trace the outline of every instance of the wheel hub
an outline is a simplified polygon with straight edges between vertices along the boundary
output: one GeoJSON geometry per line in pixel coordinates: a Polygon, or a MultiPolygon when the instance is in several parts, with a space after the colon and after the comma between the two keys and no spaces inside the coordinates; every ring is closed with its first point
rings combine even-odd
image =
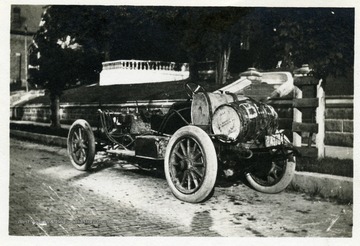
{"type": "Polygon", "coordinates": [[[84,141],[82,139],[78,139],[76,140],[75,141],[75,146],[78,150],[78,148],[83,148],[84,146],[84,141]]]}
{"type": "Polygon", "coordinates": [[[193,165],[193,161],[189,159],[186,159],[185,161],[187,169],[190,169],[193,165]]]}
{"type": "Polygon", "coordinates": [[[85,140],[81,139],[79,141],[79,147],[84,148],[85,144],[84,146],[84,141],[85,140]]]}
{"type": "Polygon", "coordinates": [[[193,161],[193,160],[189,158],[186,158],[182,160],[181,159],[180,164],[181,170],[186,170],[190,169],[194,166],[193,161]]]}

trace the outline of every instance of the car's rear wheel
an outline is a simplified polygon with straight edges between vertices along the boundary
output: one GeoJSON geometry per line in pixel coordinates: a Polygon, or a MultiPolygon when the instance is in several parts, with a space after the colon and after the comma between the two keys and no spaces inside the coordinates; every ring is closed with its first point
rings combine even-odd
{"type": "Polygon", "coordinates": [[[95,138],[91,127],[87,121],[80,119],[74,122],[70,128],[67,140],[67,150],[72,164],[76,169],[84,171],[88,170],[91,166],[94,160],[95,152],[95,138]]]}
{"type": "Polygon", "coordinates": [[[176,131],[169,141],[165,156],[164,168],[166,179],[173,194],[179,199],[186,202],[194,203],[201,202],[208,198],[213,191],[217,175],[217,169],[218,169],[216,152],[213,144],[208,134],[198,127],[192,126],[185,126],[176,131]]]}
{"type": "Polygon", "coordinates": [[[269,193],[271,194],[278,193],[284,190],[291,182],[295,172],[296,161],[294,156],[289,156],[291,157],[281,159],[264,161],[265,162],[258,163],[248,170],[251,170],[245,173],[246,178],[249,183],[254,189],[264,193],[269,193]]]}

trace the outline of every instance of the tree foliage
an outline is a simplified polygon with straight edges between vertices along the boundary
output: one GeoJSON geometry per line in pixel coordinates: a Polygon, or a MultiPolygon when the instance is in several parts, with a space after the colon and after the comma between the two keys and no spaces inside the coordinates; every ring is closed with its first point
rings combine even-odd
{"type": "Polygon", "coordinates": [[[215,7],[125,6],[52,6],[47,8],[41,27],[34,37],[31,65],[38,68],[33,70],[31,82],[44,86],[54,94],[60,94],[63,89],[80,81],[90,83],[97,80],[101,67],[101,61],[106,60],[128,59],[161,60],[190,63],[190,72],[192,79],[197,80],[197,62],[211,60],[216,62],[216,79],[218,83],[225,83],[227,72],[239,72],[251,66],[261,69],[273,69],[280,60],[280,69],[292,70],[307,62],[320,78],[331,74],[340,76],[353,68],[354,52],[354,9],[340,8],[331,9],[325,8],[261,8],[215,7]]]}
{"type": "Polygon", "coordinates": [[[314,70],[316,76],[325,78],[329,75],[344,75],[349,71],[353,70],[354,54],[354,9],[338,8],[331,9],[325,8],[261,8],[251,11],[248,23],[254,32],[250,34],[253,50],[252,55],[259,67],[268,68],[271,63],[273,67],[276,61],[282,61],[281,68],[291,70],[304,64],[309,64],[314,70]],[[260,39],[260,43],[255,41],[260,39]]]}
{"type": "Polygon", "coordinates": [[[197,10],[197,12],[191,14],[197,17],[193,20],[189,18],[188,28],[185,33],[184,43],[186,47],[193,47],[193,51],[188,51],[189,54],[197,54],[194,59],[197,61],[210,60],[214,60],[216,65],[216,76],[215,78],[217,83],[222,84],[226,82],[226,76],[228,72],[228,66],[233,44],[238,40],[240,32],[239,25],[241,18],[247,13],[247,9],[243,8],[202,8],[197,10]]]}
{"type": "Polygon", "coordinates": [[[102,35],[93,35],[100,32],[101,27],[96,19],[100,19],[105,14],[92,7],[68,6],[48,6],[44,12],[39,29],[34,36],[32,45],[30,48],[30,66],[36,68],[31,70],[31,77],[30,82],[44,87],[54,94],[60,95],[63,89],[81,81],[88,83],[92,83],[97,80],[97,76],[101,70],[102,35]]]}
{"type": "MultiPolygon", "coordinates": [[[[239,72],[239,68],[243,69],[251,66],[261,69],[274,69],[281,60],[279,68],[291,71],[305,63],[314,69],[316,76],[325,78],[329,75],[343,75],[353,70],[354,54],[354,10],[345,8],[238,8],[234,7],[220,8],[187,8],[169,7],[165,8],[153,7],[151,10],[152,14],[150,18],[143,18],[148,22],[153,22],[160,26],[164,36],[177,48],[177,52],[169,53],[184,58],[179,53],[186,54],[187,62],[190,62],[190,71],[196,81],[197,62],[207,60],[215,61],[217,69],[216,82],[225,83],[230,63],[235,61],[240,64],[230,64],[230,67],[235,68],[235,72],[239,72]]],[[[163,46],[162,51],[169,51],[168,46],[163,46]]]]}
{"type": "Polygon", "coordinates": [[[298,66],[302,63],[309,63],[319,77],[325,77],[330,74],[337,75],[342,75],[346,70],[353,69],[354,49],[354,12],[349,9],[342,9],[320,9],[289,11],[287,19],[280,22],[278,27],[279,31],[278,39],[280,45],[282,44],[291,54],[294,64],[298,66]]]}
{"type": "Polygon", "coordinates": [[[218,8],[214,7],[190,8],[185,7],[177,8],[173,7],[166,10],[166,14],[161,17],[163,24],[167,27],[174,43],[179,45],[178,47],[181,52],[186,55],[187,60],[190,64],[190,73],[191,79],[196,81],[198,79],[197,72],[198,68],[196,63],[208,60],[216,61],[216,81],[219,83],[224,83],[230,57],[232,44],[238,37],[239,29],[236,28],[241,17],[247,12],[247,8],[218,8]]]}
{"type": "Polygon", "coordinates": [[[93,35],[103,30],[98,21],[103,19],[107,10],[92,7],[74,6],[48,6],[43,13],[39,29],[34,36],[32,44],[30,48],[29,75],[29,83],[40,86],[48,90],[50,95],[52,114],[51,118],[52,126],[59,127],[59,97],[64,89],[69,87],[79,82],[93,83],[98,80],[98,75],[101,70],[101,50],[102,46],[101,39],[102,35],[93,35]]]}

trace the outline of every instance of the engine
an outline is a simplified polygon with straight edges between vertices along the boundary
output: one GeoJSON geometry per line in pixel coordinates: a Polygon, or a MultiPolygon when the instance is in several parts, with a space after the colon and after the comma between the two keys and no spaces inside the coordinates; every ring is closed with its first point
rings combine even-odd
{"type": "Polygon", "coordinates": [[[207,125],[212,129],[209,129],[221,139],[227,142],[244,142],[255,139],[261,135],[269,135],[274,134],[278,126],[278,115],[272,106],[252,100],[246,97],[226,94],[212,93],[197,93],[199,94],[194,96],[192,106],[192,120],[194,125],[207,125]]]}

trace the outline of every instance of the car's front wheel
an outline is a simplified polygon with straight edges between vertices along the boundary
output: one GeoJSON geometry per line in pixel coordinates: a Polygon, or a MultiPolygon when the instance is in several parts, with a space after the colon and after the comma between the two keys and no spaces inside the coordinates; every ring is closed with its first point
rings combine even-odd
{"type": "Polygon", "coordinates": [[[164,168],[166,179],[173,194],[179,199],[183,201],[193,203],[202,202],[210,196],[215,184],[218,166],[216,152],[212,141],[206,132],[204,132],[201,128],[194,126],[185,126],[176,131],[169,141],[165,155],[164,168]]]}

